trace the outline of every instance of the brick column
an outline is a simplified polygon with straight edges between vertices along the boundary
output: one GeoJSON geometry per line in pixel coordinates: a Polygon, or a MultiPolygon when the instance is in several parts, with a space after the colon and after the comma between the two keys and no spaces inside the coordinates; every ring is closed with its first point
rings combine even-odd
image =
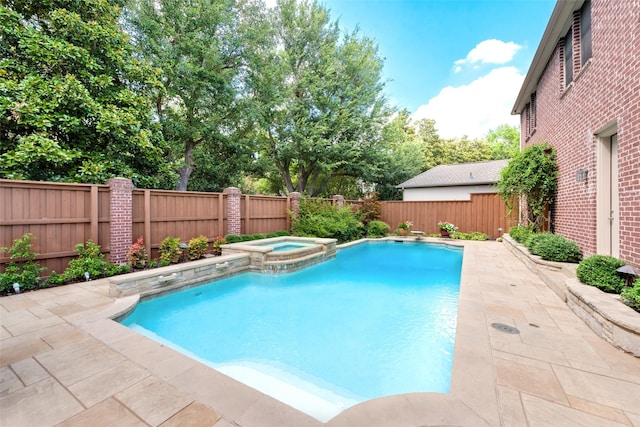
{"type": "Polygon", "coordinates": [[[290,206],[291,211],[293,214],[297,214],[299,210],[300,201],[301,197],[301,193],[299,192],[291,192],[290,194],[289,192],[290,206]]]}
{"type": "Polygon", "coordinates": [[[235,187],[224,188],[223,194],[226,194],[226,206],[225,210],[227,222],[226,225],[226,234],[230,234],[241,235],[241,191],[235,187]]]}
{"type": "Polygon", "coordinates": [[[344,205],[344,197],[341,195],[334,195],[332,198],[332,199],[336,205],[340,208],[342,208],[344,205]]]}
{"type": "Polygon", "coordinates": [[[112,178],[107,181],[107,184],[110,188],[110,208],[109,245],[110,253],[109,258],[112,263],[118,264],[127,263],[126,255],[133,241],[132,222],[133,218],[132,205],[132,191],[134,187],[131,180],[124,178],[112,178]]]}

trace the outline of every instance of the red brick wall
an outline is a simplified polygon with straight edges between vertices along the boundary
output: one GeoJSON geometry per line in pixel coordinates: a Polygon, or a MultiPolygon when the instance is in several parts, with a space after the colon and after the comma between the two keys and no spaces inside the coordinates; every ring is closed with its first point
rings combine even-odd
{"type": "MultiPolygon", "coordinates": [[[[596,190],[597,186],[596,151],[598,143],[595,133],[617,120],[620,216],[620,258],[640,267],[640,9],[635,1],[592,0],[592,59],[580,70],[579,58],[580,46],[574,44],[574,53],[578,51],[578,61],[574,56],[574,82],[564,89],[561,62],[562,50],[560,44],[550,59],[537,87],[537,127],[529,138],[522,132],[523,145],[527,146],[546,141],[556,148],[560,173],[558,195],[553,218],[555,232],[577,242],[586,256],[596,253],[596,190]],[[588,179],[584,181],[575,180],[578,169],[588,169],[588,179]]],[[[521,114],[521,128],[525,127],[526,117],[521,114]]]]}

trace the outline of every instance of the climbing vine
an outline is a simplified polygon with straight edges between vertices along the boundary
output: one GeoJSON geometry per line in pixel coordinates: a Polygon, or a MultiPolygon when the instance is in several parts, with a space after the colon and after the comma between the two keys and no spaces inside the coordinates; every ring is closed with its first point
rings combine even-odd
{"type": "Polygon", "coordinates": [[[498,184],[498,191],[509,209],[512,209],[514,201],[517,197],[526,202],[527,219],[534,226],[534,230],[540,231],[544,223],[545,217],[545,208],[554,202],[557,188],[558,172],[555,149],[545,143],[531,146],[518,153],[502,171],[498,184]]]}

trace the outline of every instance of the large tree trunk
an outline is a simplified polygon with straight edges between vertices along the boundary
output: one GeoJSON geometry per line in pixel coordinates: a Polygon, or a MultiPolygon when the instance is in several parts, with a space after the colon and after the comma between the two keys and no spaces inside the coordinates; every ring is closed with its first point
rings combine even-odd
{"type": "Polygon", "coordinates": [[[187,191],[189,179],[193,171],[193,150],[196,144],[192,141],[188,141],[185,146],[185,163],[178,171],[179,174],[178,191],[187,191]]]}

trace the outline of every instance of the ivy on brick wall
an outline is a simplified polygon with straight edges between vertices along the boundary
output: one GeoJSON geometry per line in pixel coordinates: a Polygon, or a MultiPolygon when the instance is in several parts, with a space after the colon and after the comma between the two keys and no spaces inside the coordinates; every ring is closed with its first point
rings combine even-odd
{"type": "Polygon", "coordinates": [[[554,202],[557,188],[558,172],[555,149],[548,144],[544,143],[528,147],[516,155],[502,171],[498,184],[498,191],[510,210],[514,202],[518,197],[526,203],[528,222],[534,225],[534,230],[540,231],[545,221],[545,209],[554,202]]]}

